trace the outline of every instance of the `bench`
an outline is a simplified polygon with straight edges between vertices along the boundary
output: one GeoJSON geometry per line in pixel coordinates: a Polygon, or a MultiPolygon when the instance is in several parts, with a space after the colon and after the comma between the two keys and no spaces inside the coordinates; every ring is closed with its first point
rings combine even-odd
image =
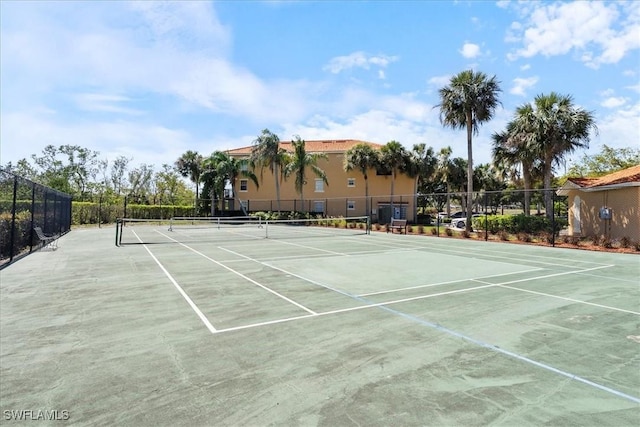
{"type": "Polygon", "coordinates": [[[57,249],[57,240],[55,236],[45,234],[41,228],[42,227],[34,227],[33,229],[35,232],[37,237],[43,244],[43,248],[49,247],[49,248],[53,250],[57,249]]]}
{"type": "Polygon", "coordinates": [[[401,234],[403,231],[405,235],[407,232],[407,220],[405,219],[391,219],[391,221],[387,226],[387,234],[390,230],[393,234],[394,230],[398,230],[401,234]]]}

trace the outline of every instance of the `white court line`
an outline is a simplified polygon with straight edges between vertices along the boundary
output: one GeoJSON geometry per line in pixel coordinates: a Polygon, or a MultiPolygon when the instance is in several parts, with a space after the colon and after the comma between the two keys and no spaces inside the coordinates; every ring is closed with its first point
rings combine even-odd
{"type": "MultiPolygon", "coordinates": [[[[558,273],[521,280],[517,280],[496,284],[499,287],[549,297],[598,307],[631,314],[640,315],[640,312],[633,311],[614,307],[566,297],[564,297],[547,293],[508,286],[508,284],[517,283],[530,280],[536,280],[544,278],[553,277],[568,274],[576,274],[589,271],[615,266],[613,265],[596,267],[575,272],[558,273]]],[[[490,284],[478,279],[471,279],[474,281],[485,284],[490,284]]]]}
{"type": "Polygon", "coordinates": [[[443,285],[463,282],[473,280],[479,281],[481,279],[487,279],[491,278],[517,274],[525,273],[542,270],[542,268],[534,268],[534,269],[515,272],[505,273],[495,275],[483,276],[476,278],[472,278],[460,279],[456,280],[416,286],[401,288],[368,293],[362,294],[357,295],[362,297],[403,291],[424,288],[443,285]]]}
{"type": "MultiPolygon", "coordinates": [[[[542,279],[551,277],[555,277],[564,275],[573,274],[601,269],[606,268],[614,267],[616,265],[604,265],[600,266],[586,269],[555,273],[541,276],[537,276],[529,278],[514,280],[498,284],[502,286],[510,284],[523,282],[542,279]]],[[[483,283],[485,283],[480,281],[481,280],[471,279],[483,283]]]]}
{"type": "Polygon", "coordinates": [[[142,241],[134,230],[132,230],[133,233],[143,246],[145,249],[167,277],[178,291],[209,330],[211,333],[216,333],[217,331],[202,312],[175,280],[156,257],[142,241]]]}
{"type": "Polygon", "coordinates": [[[222,329],[218,329],[216,333],[221,333],[257,327],[274,324],[283,323],[295,320],[313,317],[317,317],[329,315],[368,309],[406,302],[430,298],[445,295],[460,293],[480,289],[488,288],[496,286],[492,284],[490,285],[485,285],[433,294],[377,303],[367,303],[367,301],[361,300],[356,295],[346,295],[365,303],[365,305],[340,309],[317,313],[313,315],[299,316],[258,323],[222,329]]]}
{"type": "Polygon", "coordinates": [[[241,273],[219,262],[189,246],[174,239],[158,231],[156,231],[160,234],[208,260],[242,278],[265,290],[294,305],[298,307],[311,314],[316,314],[314,311],[269,288],[241,273]]]}
{"type": "Polygon", "coordinates": [[[323,249],[310,246],[293,243],[292,242],[280,241],[276,240],[276,242],[287,245],[290,245],[308,249],[311,249],[317,251],[326,252],[330,254],[344,256],[349,256],[349,254],[323,249]]]}
{"type": "Polygon", "coordinates": [[[579,274],[587,276],[610,280],[626,282],[631,283],[638,285],[640,285],[640,279],[637,279],[633,280],[621,278],[606,276],[582,273],[577,273],[579,274]]]}
{"type": "Polygon", "coordinates": [[[554,298],[574,302],[594,306],[607,309],[631,314],[640,315],[640,312],[637,312],[605,305],[594,303],[589,302],[566,297],[563,297],[551,294],[535,291],[514,287],[503,285],[498,285],[499,287],[530,293],[554,298]]]}
{"type": "Polygon", "coordinates": [[[340,294],[345,295],[351,297],[355,296],[351,294],[322,283],[302,276],[294,273],[261,261],[226,248],[218,246],[218,248],[229,253],[239,256],[245,259],[265,266],[270,268],[284,273],[291,276],[295,277],[312,284],[317,285],[340,294]]]}
{"type": "MultiPolygon", "coordinates": [[[[464,250],[460,250],[444,244],[429,242],[425,242],[416,246],[416,242],[412,242],[410,246],[406,246],[410,243],[406,241],[393,240],[395,247],[400,249],[405,248],[416,250],[417,249],[436,249],[440,251],[444,251],[463,254],[464,255],[479,255],[493,258],[497,258],[508,261],[529,261],[540,264],[552,265],[566,267],[572,266],[576,263],[598,265],[607,265],[602,263],[589,261],[583,261],[571,259],[565,260],[573,264],[569,265],[553,263],[534,260],[530,258],[540,258],[545,259],[558,260],[558,258],[543,255],[527,254],[525,258],[514,258],[512,252],[496,250],[491,250],[486,247],[482,247],[483,252],[478,252],[478,248],[475,247],[464,250]],[[508,256],[496,255],[498,254],[507,254],[508,256]]],[[[370,244],[389,248],[389,244],[377,244],[374,243],[370,244]]],[[[478,242],[478,245],[487,244],[496,243],[494,242],[478,242]]],[[[426,239],[433,239],[433,237],[425,236],[426,239]]],[[[452,245],[456,245],[455,241],[452,245]]]]}

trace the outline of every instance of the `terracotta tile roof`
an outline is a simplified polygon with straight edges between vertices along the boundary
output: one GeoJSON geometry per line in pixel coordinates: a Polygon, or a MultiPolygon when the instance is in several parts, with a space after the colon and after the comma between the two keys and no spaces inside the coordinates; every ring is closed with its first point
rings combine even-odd
{"type": "Polygon", "coordinates": [[[585,188],[591,188],[612,185],[636,182],[640,182],[640,164],[629,168],[600,177],[594,178],[569,178],[568,180],[580,187],[585,188]]]}
{"type": "MultiPolygon", "coordinates": [[[[370,145],[375,149],[380,149],[383,145],[366,141],[347,139],[341,140],[305,140],[305,147],[306,151],[311,153],[316,152],[323,152],[325,153],[334,152],[338,153],[345,152],[352,147],[358,144],[363,143],[370,145]]],[[[230,155],[250,155],[253,145],[229,150],[225,151],[230,155]]],[[[291,141],[280,141],[280,147],[289,152],[293,151],[291,141]]]]}

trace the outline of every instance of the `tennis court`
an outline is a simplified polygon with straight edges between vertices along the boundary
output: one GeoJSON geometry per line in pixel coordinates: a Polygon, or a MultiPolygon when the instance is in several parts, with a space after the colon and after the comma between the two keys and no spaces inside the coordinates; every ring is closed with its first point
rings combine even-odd
{"type": "Polygon", "coordinates": [[[185,222],[170,231],[167,223],[146,223],[125,225],[119,246],[114,245],[115,228],[75,229],[60,240],[58,250],[37,252],[1,271],[0,407],[4,423],[11,424],[24,411],[63,418],[70,424],[261,426],[265,425],[336,426],[407,426],[532,425],[637,426],[640,422],[640,256],[490,242],[373,232],[354,227],[270,225],[242,223],[231,226],[192,226],[185,222]]]}

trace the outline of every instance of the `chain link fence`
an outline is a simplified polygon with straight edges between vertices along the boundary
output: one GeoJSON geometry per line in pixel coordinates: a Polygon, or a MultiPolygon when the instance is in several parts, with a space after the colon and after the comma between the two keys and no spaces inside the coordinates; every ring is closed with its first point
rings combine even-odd
{"type": "Polygon", "coordinates": [[[45,234],[57,238],[69,231],[71,226],[72,199],[70,195],[36,183],[0,168],[0,268],[3,268],[15,260],[43,246],[35,232],[33,227],[40,227],[45,234]]]}

